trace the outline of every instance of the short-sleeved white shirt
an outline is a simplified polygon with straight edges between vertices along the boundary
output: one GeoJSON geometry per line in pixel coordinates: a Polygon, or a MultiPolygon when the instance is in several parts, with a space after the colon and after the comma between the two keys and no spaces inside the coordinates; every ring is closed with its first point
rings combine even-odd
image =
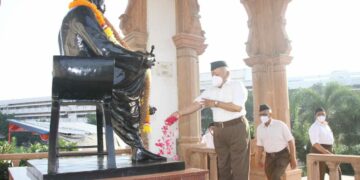
{"type": "Polygon", "coordinates": [[[287,125],[283,122],[279,120],[272,119],[269,125],[266,127],[264,123],[260,124],[257,128],[257,146],[261,146],[264,147],[265,152],[270,153],[278,152],[282,150],[288,146],[289,141],[294,139],[287,125]]]}
{"type": "Polygon", "coordinates": [[[212,99],[210,100],[215,100],[227,103],[231,102],[236,105],[241,106],[241,109],[242,108],[240,112],[232,112],[225,110],[221,108],[213,107],[211,108],[213,113],[213,121],[216,122],[223,122],[237,118],[241,116],[245,116],[246,115],[245,104],[246,101],[248,96],[248,92],[244,85],[241,82],[228,80],[230,81],[225,82],[221,88],[215,87],[211,87],[205,90],[201,95],[197,97],[194,101],[199,102],[201,102],[203,98],[212,99]]]}
{"type": "Polygon", "coordinates": [[[316,120],[311,126],[309,129],[309,135],[311,144],[313,145],[317,143],[320,144],[332,145],[334,143],[334,139],[332,130],[330,128],[327,123],[324,124],[319,122],[316,120]]]}

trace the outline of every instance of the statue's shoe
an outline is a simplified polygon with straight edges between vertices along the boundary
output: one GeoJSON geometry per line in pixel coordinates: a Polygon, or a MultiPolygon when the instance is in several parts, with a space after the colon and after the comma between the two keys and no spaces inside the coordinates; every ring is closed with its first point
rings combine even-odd
{"type": "Polygon", "coordinates": [[[132,161],[136,162],[151,161],[166,161],[166,157],[161,156],[153,153],[145,149],[141,148],[133,148],[132,159],[132,161]]]}

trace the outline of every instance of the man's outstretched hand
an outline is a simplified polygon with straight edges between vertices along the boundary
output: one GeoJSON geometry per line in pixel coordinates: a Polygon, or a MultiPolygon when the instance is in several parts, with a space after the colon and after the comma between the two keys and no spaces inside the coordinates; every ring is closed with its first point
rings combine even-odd
{"type": "Polygon", "coordinates": [[[178,112],[174,112],[173,114],[168,117],[165,121],[165,124],[169,126],[173,124],[174,123],[179,119],[180,115],[178,112]]]}

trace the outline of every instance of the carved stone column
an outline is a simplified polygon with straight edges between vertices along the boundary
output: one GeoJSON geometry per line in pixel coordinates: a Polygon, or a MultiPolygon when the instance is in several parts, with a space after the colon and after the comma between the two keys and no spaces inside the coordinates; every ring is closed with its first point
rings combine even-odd
{"type": "Polygon", "coordinates": [[[254,117],[256,120],[256,127],[259,123],[258,119],[258,113],[259,105],[263,103],[267,103],[272,107],[273,117],[283,121],[290,127],[289,102],[288,95],[288,91],[286,71],[286,67],[291,61],[292,57],[288,56],[266,57],[260,57],[256,57],[245,59],[246,64],[252,68],[253,83],[254,105],[254,117]]]}
{"type": "Polygon", "coordinates": [[[124,39],[131,48],[136,51],[146,51],[148,35],[147,30],[147,0],[128,0],[128,4],[124,14],[123,14],[119,17],[120,21],[120,28],[125,36],[125,38],[124,39]]]}
{"type": "Polygon", "coordinates": [[[286,69],[286,65],[290,63],[291,59],[289,55],[291,47],[285,31],[285,21],[284,14],[289,0],[242,0],[249,17],[248,23],[249,29],[249,36],[246,48],[249,58],[245,59],[245,63],[252,68],[253,73],[254,105],[254,117],[257,121],[258,125],[258,107],[260,103],[266,103],[270,105],[274,111],[274,116],[279,119],[285,122],[289,125],[289,108],[287,88],[286,69]],[[277,91],[283,91],[280,93],[277,91]]]}
{"type": "MultiPolygon", "coordinates": [[[[176,6],[176,23],[177,29],[176,34],[173,38],[173,40],[177,49],[177,67],[178,101],[179,108],[182,108],[192,103],[194,99],[200,94],[199,82],[199,77],[198,56],[202,54],[207,46],[204,43],[205,40],[204,33],[201,28],[199,12],[199,6],[197,0],[175,0],[176,6]]],[[[182,119],[179,123],[179,137],[177,144],[178,153],[181,159],[183,159],[187,147],[200,143],[200,131],[201,125],[199,112],[191,115],[182,117],[182,119]]]]}
{"type": "MultiPolygon", "coordinates": [[[[291,61],[292,57],[288,56],[291,50],[290,42],[285,31],[285,13],[289,0],[241,0],[247,12],[249,18],[248,22],[249,32],[249,36],[246,49],[249,56],[249,58],[245,59],[245,63],[252,68],[253,84],[254,106],[254,118],[257,126],[259,123],[259,112],[258,114],[259,105],[263,103],[269,104],[273,110],[273,117],[283,121],[290,127],[289,103],[286,71],[286,67],[291,61]]],[[[264,169],[257,169],[257,167],[251,167],[251,179],[265,179],[264,169]]],[[[284,179],[301,179],[301,170],[287,170],[284,179]]],[[[257,163],[250,163],[254,166],[257,163]]]]}

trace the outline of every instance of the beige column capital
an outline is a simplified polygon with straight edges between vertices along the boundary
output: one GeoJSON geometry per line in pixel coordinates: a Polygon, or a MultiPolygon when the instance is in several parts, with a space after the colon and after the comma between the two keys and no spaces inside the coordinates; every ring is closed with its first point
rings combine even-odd
{"type": "Polygon", "coordinates": [[[136,51],[140,51],[145,52],[147,47],[148,34],[143,32],[140,32],[134,31],[129,33],[125,36],[124,41],[130,46],[132,50],[136,51]]]}
{"type": "Polygon", "coordinates": [[[204,37],[204,32],[202,29],[201,25],[199,11],[200,13],[200,7],[198,3],[198,0],[175,0],[176,12],[176,31],[177,33],[181,33],[192,34],[204,37]]]}
{"type": "Polygon", "coordinates": [[[192,34],[183,33],[179,33],[173,37],[173,42],[174,40],[175,45],[178,49],[181,48],[191,48],[197,51],[197,55],[201,55],[205,50],[207,46],[205,43],[204,45],[205,39],[204,37],[192,34]]]}
{"type": "Polygon", "coordinates": [[[292,59],[292,57],[287,55],[283,55],[281,56],[274,57],[264,56],[256,56],[244,59],[244,62],[250,67],[254,67],[258,65],[276,65],[274,66],[281,65],[287,65],[291,63],[292,59]]]}
{"type": "Polygon", "coordinates": [[[148,37],[147,30],[147,0],[128,0],[128,4],[126,8],[125,13],[123,14],[119,17],[120,21],[120,28],[123,33],[125,36],[124,40],[129,46],[132,50],[137,51],[146,51],[148,37]]]}
{"type": "Polygon", "coordinates": [[[207,46],[204,42],[205,42],[205,33],[202,29],[201,25],[199,11],[200,13],[200,8],[197,0],[175,0],[176,10],[176,34],[173,38],[174,43],[177,49],[186,48],[191,48],[197,51],[197,55],[201,55],[205,50],[207,46]]]}
{"type": "Polygon", "coordinates": [[[287,6],[290,0],[241,0],[245,8],[248,15],[249,38],[246,44],[247,52],[250,57],[261,55],[268,56],[272,56],[289,55],[291,48],[290,41],[285,30],[286,21],[285,18],[285,14],[287,6]]]}
{"type": "Polygon", "coordinates": [[[290,114],[289,110],[288,89],[287,79],[286,72],[286,66],[291,63],[292,57],[290,56],[284,55],[276,57],[262,56],[251,57],[244,60],[246,64],[252,68],[253,85],[254,103],[254,118],[256,127],[260,123],[258,113],[259,105],[265,103],[271,106],[273,113],[273,118],[278,119],[284,121],[290,128],[290,114]]]}

